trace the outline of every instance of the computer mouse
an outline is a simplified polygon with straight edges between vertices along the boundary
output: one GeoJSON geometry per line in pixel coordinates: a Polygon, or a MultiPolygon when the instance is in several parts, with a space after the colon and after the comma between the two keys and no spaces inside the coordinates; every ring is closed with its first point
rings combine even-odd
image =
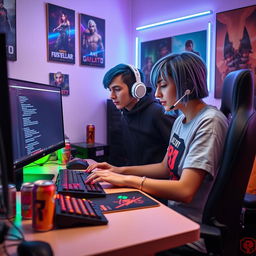
{"type": "Polygon", "coordinates": [[[18,256],[52,256],[54,255],[51,247],[47,242],[41,241],[24,241],[20,243],[17,249],[18,256]]]}
{"type": "Polygon", "coordinates": [[[66,164],[66,168],[69,169],[75,169],[80,170],[87,169],[88,165],[89,166],[88,162],[85,159],[75,158],[71,160],[66,164]]]}

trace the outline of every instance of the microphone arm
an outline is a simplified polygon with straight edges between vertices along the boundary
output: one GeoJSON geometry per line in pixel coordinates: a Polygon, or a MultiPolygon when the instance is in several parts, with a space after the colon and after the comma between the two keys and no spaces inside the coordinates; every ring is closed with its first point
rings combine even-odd
{"type": "Polygon", "coordinates": [[[182,97],[181,97],[170,107],[169,111],[176,107],[176,106],[185,96],[189,95],[191,91],[188,89],[187,89],[182,97]]]}

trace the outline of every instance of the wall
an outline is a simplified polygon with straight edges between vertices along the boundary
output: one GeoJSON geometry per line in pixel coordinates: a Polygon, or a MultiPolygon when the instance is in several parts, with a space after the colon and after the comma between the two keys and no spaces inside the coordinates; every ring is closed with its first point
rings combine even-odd
{"type": "MultiPolygon", "coordinates": [[[[208,22],[212,22],[212,31],[211,50],[210,54],[211,58],[210,73],[210,94],[206,101],[206,102],[220,107],[220,100],[214,98],[214,84],[215,52],[215,25],[216,13],[237,8],[256,4],[256,0],[236,0],[230,1],[216,0],[212,1],[208,0],[195,0],[191,1],[183,0],[162,0],[158,1],[152,0],[132,0],[132,16],[133,38],[138,37],[141,42],[153,40],[188,33],[207,29],[208,22]],[[178,22],[140,31],[136,31],[135,28],[141,26],[151,24],[157,22],[180,17],[208,10],[212,10],[214,14],[185,21],[178,22]]],[[[134,46],[135,42],[133,45],[133,51],[135,51],[134,46]]]]}
{"type": "MultiPolygon", "coordinates": [[[[106,23],[106,68],[95,68],[79,65],[79,48],[78,31],[76,31],[76,64],[66,64],[47,62],[46,37],[46,17],[45,0],[17,0],[17,61],[8,63],[10,77],[20,79],[44,83],[49,83],[49,73],[60,71],[69,75],[70,83],[70,96],[63,97],[64,124],[66,133],[73,142],[85,141],[85,126],[90,123],[96,125],[96,141],[106,143],[106,101],[109,93],[102,87],[102,79],[105,72],[113,66],[119,63],[134,63],[135,49],[135,37],[139,36],[142,42],[206,29],[209,21],[213,23],[211,49],[211,66],[214,67],[215,43],[215,16],[217,12],[255,4],[255,0],[237,0],[229,1],[217,0],[213,1],[207,0],[195,0],[191,1],[179,0],[146,0],[96,0],[92,1],[86,0],[52,0],[50,3],[76,10],[76,28],[78,28],[78,13],[82,13],[105,19],[106,23]],[[212,10],[214,14],[187,21],[179,22],[148,30],[138,32],[134,29],[139,26],[163,20],[182,16],[206,10],[212,10]]],[[[214,69],[211,71],[211,93],[206,102],[219,106],[220,101],[213,98],[214,78],[214,69]]]]}
{"type": "Polygon", "coordinates": [[[49,73],[54,73],[60,71],[69,75],[70,91],[70,96],[63,96],[63,107],[65,132],[70,138],[72,142],[76,142],[85,141],[85,126],[90,123],[96,125],[96,142],[106,143],[106,100],[108,97],[108,92],[102,87],[102,79],[105,72],[111,67],[121,62],[132,62],[131,48],[130,47],[131,36],[127,29],[131,27],[131,13],[130,0],[110,0],[106,1],[98,0],[91,1],[87,0],[54,0],[49,3],[75,10],[76,14],[76,30],[78,27],[78,12],[105,19],[106,25],[106,67],[102,68],[83,66],[79,65],[79,50],[78,29],[76,32],[76,64],[64,64],[51,62],[47,62],[46,13],[45,1],[41,0],[16,0],[17,18],[17,61],[8,63],[9,73],[9,77],[48,84],[49,82],[49,73]]]}

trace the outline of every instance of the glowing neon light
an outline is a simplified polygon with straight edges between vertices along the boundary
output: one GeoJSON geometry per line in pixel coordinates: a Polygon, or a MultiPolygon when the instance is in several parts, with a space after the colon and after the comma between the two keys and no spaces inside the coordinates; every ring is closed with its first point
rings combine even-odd
{"type": "Polygon", "coordinates": [[[210,73],[211,61],[211,22],[208,23],[207,36],[207,64],[206,62],[207,66],[207,86],[209,92],[210,90],[210,75],[211,71],[210,73]]]}
{"type": "Polygon", "coordinates": [[[135,67],[138,68],[139,66],[139,39],[140,38],[136,37],[135,42],[135,67]]]}
{"type": "Polygon", "coordinates": [[[212,13],[211,9],[210,11],[206,11],[194,14],[181,17],[167,20],[151,24],[143,26],[137,27],[136,30],[142,30],[154,27],[163,25],[175,22],[186,20],[202,16],[208,15],[212,13]]]}
{"type": "Polygon", "coordinates": [[[127,199],[129,197],[124,195],[120,195],[119,194],[118,199],[127,199]]]}

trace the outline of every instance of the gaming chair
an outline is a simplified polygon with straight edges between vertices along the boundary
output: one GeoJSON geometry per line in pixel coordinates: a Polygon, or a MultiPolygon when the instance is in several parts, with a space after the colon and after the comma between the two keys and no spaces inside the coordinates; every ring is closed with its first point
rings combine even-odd
{"type": "Polygon", "coordinates": [[[251,72],[246,69],[230,72],[224,80],[222,95],[221,110],[229,119],[230,123],[225,141],[223,154],[219,171],[212,189],[210,193],[204,209],[200,236],[204,238],[207,250],[209,255],[216,255],[233,256],[238,255],[239,249],[240,215],[247,185],[252,168],[256,150],[256,114],[253,104],[254,86],[251,72]]]}

